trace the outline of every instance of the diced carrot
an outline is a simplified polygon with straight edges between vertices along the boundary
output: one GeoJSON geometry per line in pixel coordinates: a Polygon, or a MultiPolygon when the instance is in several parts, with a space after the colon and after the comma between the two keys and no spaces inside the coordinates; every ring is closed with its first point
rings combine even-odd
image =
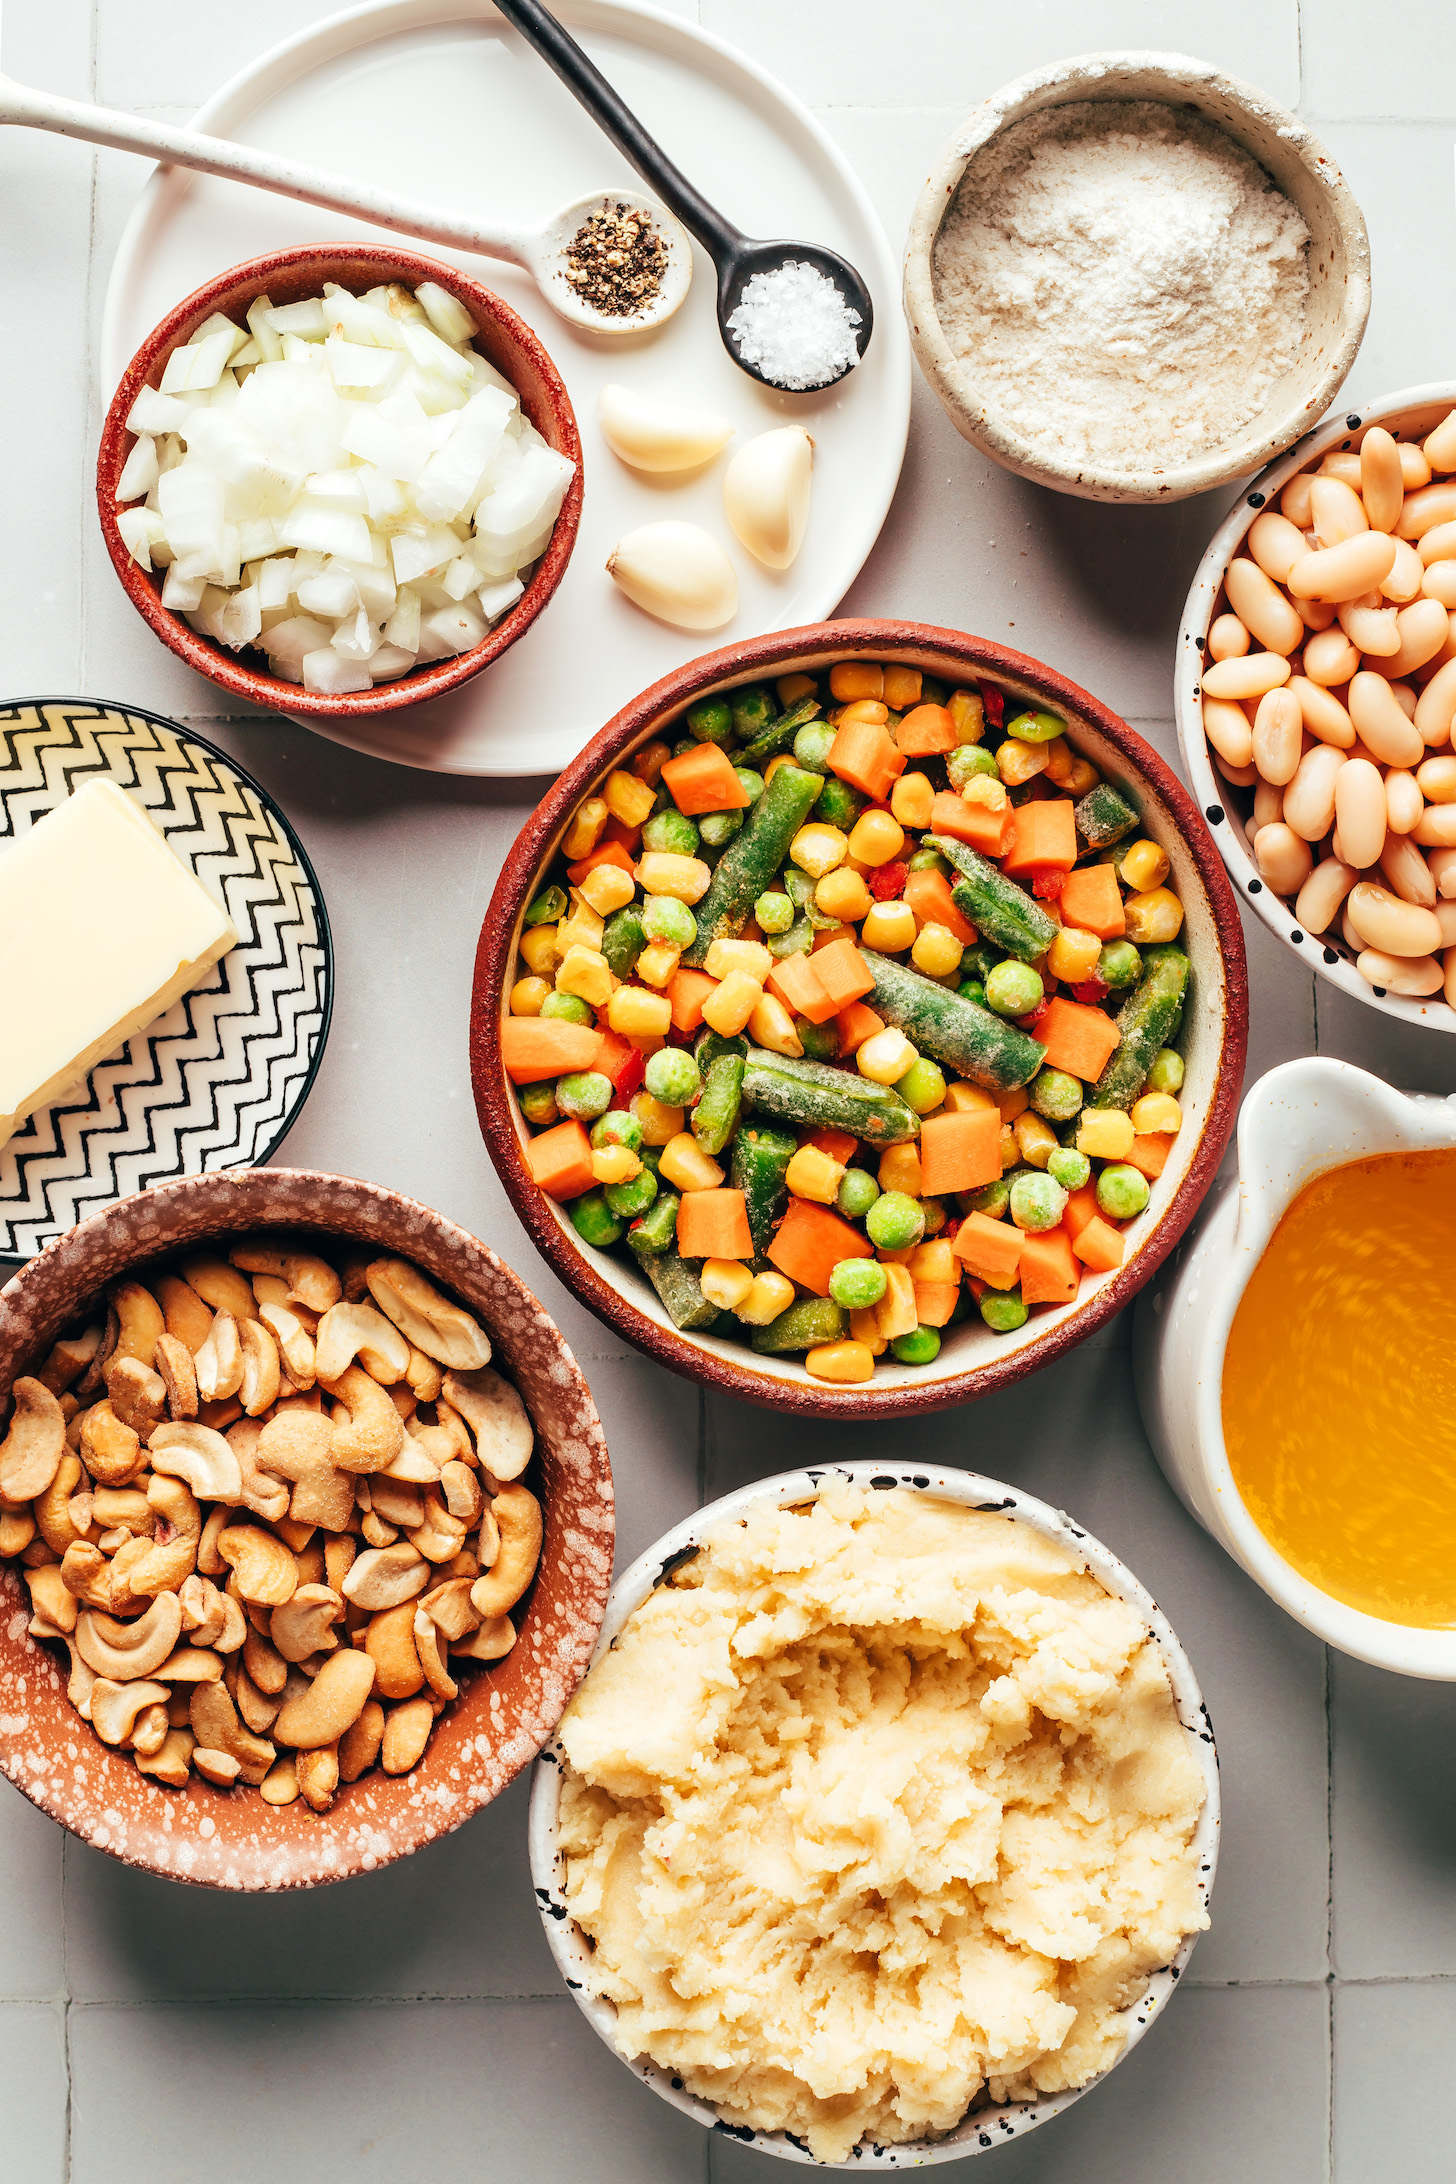
{"type": "Polygon", "coordinates": [[[946,927],[965,945],[972,945],[978,938],[977,931],[955,904],[950,883],[944,873],[933,869],[908,872],[903,889],[903,898],[910,906],[920,927],[934,922],[946,927]]]}
{"type": "Polygon", "coordinates": [[[842,1166],[847,1165],[859,1142],[851,1133],[821,1126],[809,1131],[804,1142],[822,1151],[832,1160],[842,1166]]]}
{"type": "Polygon", "coordinates": [[[1124,1244],[1123,1235],[1095,1213],[1072,1242],[1072,1251],[1092,1271],[1106,1271],[1120,1266],[1123,1260],[1124,1244]]]}
{"type": "Polygon", "coordinates": [[[634,1050],[629,1040],[604,1025],[602,1029],[602,1045],[594,1066],[595,1070],[604,1075],[616,1086],[621,1075],[628,1066],[634,1050]]]}
{"type": "Polygon", "coordinates": [[[982,1110],[950,1111],[928,1117],[922,1122],[920,1144],[923,1194],[934,1197],[978,1189],[999,1179],[1002,1172],[1000,1154],[1001,1118],[993,1106],[982,1110]]]}
{"type": "Polygon", "coordinates": [[[1125,912],[1116,873],[1112,866],[1095,864],[1068,872],[1058,896],[1058,907],[1063,924],[1087,931],[1104,940],[1122,937],[1125,932],[1125,912]]]}
{"type": "Polygon", "coordinates": [[[833,1003],[832,1013],[838,1013],[874,989],[874,976],[851,936],[843,935],[835,938],[829,946],[815,953],[811,967],[833,1003]]]}
{"type": "Polygon", "coordinates": [[[767,975],[767,986],[790,1011],[817,1025],[825,1022],[836,1013],[835,1005],[818,976],[816,965],[804,954],[795,954],[778,961],[767,975]]]}
{"type": "Polygon", "coordinates": [[[896,732],[896,744],[905,757],[943,754],[957,747],[958,740],[957,730],[948,711],[938,704],[928,703],[917,706],[903,716],[896,732]]]}
{"type": "Polygon", "coordinates": [[[565,1121],[527,1140],[523,1149],[527,1165],[535,1182],[546,1194],[559,1201],[570,1200],[592,1189],[594,1181],[589,1137],[582,1123],[576,1119],[565,1121]]]}
{"type": "Polygon", "coordinates": [[[842,723],[837,730],[827,758],[828,770],[878,803],[886,799],[895,780],[904,769],[905,757],[893,742],[884,726],[872,722],[855,721],[842,723]]]}
{"type": "Polygon", "coordinates": [[[1046,1046],[1046,1063],[1090,1083],[1096,1083],[1121,1038],[1115,1022],[1103,1010],[1055,995],[1036,1024],[1035,1037],[1046,1046]]]}
{"type": "Polygon", "coordinates": [[[931,831],[959,840],[991,857],[1002,857],[1013,838],[1016,809],[1008,803],[995,812],[989,805],[968,803],[959,795],[949,792],[938,792],[933,801],[931,831]]]}
{"type": "Polygon", "coordinates": [[[603,1036],[594,1026],[578,1024],[555,1018],[509,1017],[501,1021],[500,1042],[503,1065],[515,1084],[536,1082],[564,1074],[595,1070],[603,1036]]]}
{"type": "Polygon", "coordinates": [[[602,865],[615,865],[629,872],[633,871],[633,858],[619,841],[604,839],[587,857],[568,866],[568,878],[573,886],[580,886],[585,877],[593,870],[602,865]]]}
{"type": "Polygon", "coordinates": [[[948,1324],[959,1296],[959,1283],[946,1284],[914,1282],[914,1293],[917,1318],[920,1325],[940,1328],[948,1324]]]}
{"type": "Polygon", "coordinates": [[[641,826],[629,826],[614,815],[609,818],[603,831],[602,842],[619,845],[634,859],[640,852],[641,826]]]}
{"type": "Polygon", "coordinates": [[[717,744],[706,742],[664,762],[661,777],[679,811],[688,816],[716,810],[748,807],[750,799],[725,752],[717,744]]]}
{"type": "Polygon", "coordinates": [[[1143,1134],[1135,1137],[1132,1149],[1126,1157],[1128,1162],[1150,1180],[1156,1180],[1164,1170],[1174,1143],[1173,1136],[1165,1134],[1143,1134]]]}
{"type": "Polygon", "coordinates": [[[679,1254],[685,1258],[718,1258],[736,1260],[753,1258],[754,1247],[747,1219],[745,1193],[741,1190],[726,1188],[684,1191],[677,1214],[676,1235],[679,1254]]]}
{"type": "Polygon", "coordinates": [[[1094,1181],[1090,1182],[1069,1194],[1063,1214],[1062,1223],[1074,1242],[1091,1220],[1098,1217],[1094,1181]]]}
{"type": "Polygon", "coordinates": [[[793,1198],[766,1255],[781,1272],[816,1296],[827,1296],[833,1267],[846,1258],[873,1257],[873,1246],[850,1223],[829,1209],[806,1199],[793,1198]]]}
{"type": "Polygon", "coordinates": [[[841,1058],[852,1057],[867,1040],[884,1027],[884,1021],[871,1009],[858,1001],[840,1012],[837,1021],[839,1044],[841,1058]]]}
{"type": "Polygon", "coordinates": [[[1064,1226],[1025,1236],[1020,1264],[1020,1282],[1023,1300],[1028,1305],[1069,1303],[1075,1299],[1080,1281],[1080,1268],[1074,1255],[1072,1239],[1064,1226]]]}
{"type": "Polygon", "coordinates": [[[837,940],[848,937],[851,941],[855,937],[852,927],[841,923],[833,926],[815,928],[810,953],[816,956],[824,950],[833,946],[837,940]]]}
{"type": "Polygon", "coordinates": [[[1002,860],[1002,869],[1008,878],[1050,868],[1070,873],[1078,853],[1072,799],[1064,797],[1045,802],[1030,802],[1012,808],[1012,841],[1002,860]]]}
{"type": "Polygon", "coordinates": [[[681,1034],[685,1035],[697,1029],[703,1021],[703,1004],[718,982],[706,973],[681,966],[673,975],[665,989],[670,1007],[673,1026],[681,1034]]]}
{"type": "Polygon", "coordinates": [[[952,1248],[973,1274],[982,1279],[991,1287],[1002,1290],[1015,1286],[1023,1245],[1023,1233],[1008,1222],[993,1220],[977,1211],[962,1219],[952,1248]]]}

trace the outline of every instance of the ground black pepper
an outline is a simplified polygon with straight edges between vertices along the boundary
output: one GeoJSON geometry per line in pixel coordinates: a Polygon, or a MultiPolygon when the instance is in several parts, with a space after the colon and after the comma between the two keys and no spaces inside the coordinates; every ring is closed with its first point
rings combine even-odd
{"type": "Polygon", "coordinates": [[[667,251],[661,235],[647,211],[607,201],[578,230],[566,252],[566,277],[582,302],[605,315],[629,317],[643,309],[660,290],[667,265],[667,251]]]}

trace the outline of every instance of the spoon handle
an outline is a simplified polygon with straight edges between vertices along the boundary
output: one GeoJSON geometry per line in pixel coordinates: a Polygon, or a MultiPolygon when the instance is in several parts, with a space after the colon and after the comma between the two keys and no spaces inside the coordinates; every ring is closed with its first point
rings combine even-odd
{"type": "Polygon", "coordinates": [[[496,11],[507,19],[536,50],[628,160],[709,253],[719,267],[734,257],[745,237],[708,202],[667,155],[555,16],[538,0],[495,0],[496,11]]]}

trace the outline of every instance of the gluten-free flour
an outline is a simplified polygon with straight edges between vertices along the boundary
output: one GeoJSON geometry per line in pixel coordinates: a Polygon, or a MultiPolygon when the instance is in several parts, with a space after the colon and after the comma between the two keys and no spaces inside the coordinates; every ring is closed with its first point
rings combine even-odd
{"type": "Polygon", "coordinates": [[[1309,232],[1296,209],[1252,157],[1219,130],[1157,102],[1072,102],[1008,127],[969,164],[936,241],[933,270],[938,317],[952,351],[965,360],[979,396],[1005,423],[1066,461],[1109,471],[1173,467],[1224,443],[1259,411],[1269,390],[1298,354],[1307,309],[1309,232]]]}

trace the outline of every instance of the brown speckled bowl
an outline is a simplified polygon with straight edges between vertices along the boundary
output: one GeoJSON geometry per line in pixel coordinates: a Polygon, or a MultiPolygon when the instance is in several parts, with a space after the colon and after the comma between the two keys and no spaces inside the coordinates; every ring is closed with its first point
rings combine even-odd
{"type": "Polygon", "coordinates": [[[582,450],[566,385],[534,332],[499,296],[452,266],[400,247],[342,244],[294,246],[228,269],[173,308],[138,351],[120,382],[103,425],[97,469],[98,507],[102,531],[114,568],[132,603],[160,638],[187,664],[239,699],[295,714],[347,718],[397,710],[446,693],[472,679],[516,641],[544,609],[561,580],[576,540],[582,504],[582,450]],[[262,651],[233,652],[198,632],[180,615],[161,606],[161,572],[148,573],[132,558],[117,528],[116,486],[135,439],[124,423],[142,385],[159,386],[168,358],[215,311],[239,320],[260,293],[280,305],[317,295],[327,280],[358,293],[393,280],[412,286],[432,279],[462,302],[479,329],[474,346],[516,389],[522,410],[549,445],[577,465],[547,547],[519,600],[471,651],[417,667],[398,679],[355,693],[319,696],[271,674],[262,651]]]}
{"type": "Polygon", "coordinates": [[[436,1724],[425,1759],[410,1774],[390,1778],[377,1769],[340,1790],[328,1814],[315,1816],[302,1802],[274,1809],[249,1789],[219,1790],[196,1777],[179,1793],[141,1775],[129,1755],[106,1747],[68,1704],[63,1653],[27,1635],[28,1608],[13,1566],[0,1567],[0,1769],[40,1808],[97,1848],[166,1877],[245,1892],[308,1887],[381,1867],[458,1826],[502,1791],[548,1739],[588,1663],[609,1595],[614,1541],[613,1489],[607,1449],[594,1403],[567,1344],[539,1303],[487,1245],[422,1204],[377,1185],[312,1171],[255,1169],[193,1177],[123,1200],[54,1241],[0,1290],[0,1405],[17,1376],[43,1359],[55,1335],[106,1283],[190,1243],[267,1229],[305,1230],[407,1256],[479,1314],[536,1427],[537,1446],[528,1480],[544,1504],[545,1534],[539,1570],[517,1619],[518,1642],[501,1663],[474,1671],[436,1724]]]}
{"type": "Polygon", "coordinates": [[[472,1073],[478,1116],[492,1159],[529,1234],[573,1292],[608,1325],[679,1373],[739,1397],[788,1411],[853,1419],[886,1418],[956,1405],[999,1388],[1061,1355],[1112,1317],[1141,1288],[1181,1237],[1215,1175],[1235,1123],[1247,1041],[1247,972],[1236,900],[1215,845],[1189,793],[1149,744],[1107,707],[1056,670],[980,637],[912,622],[841,621],[769,634],[711,653],[677,670],[627,705],[560,776],[521,833],[503,868],[484,922],[477,952],[471,1023],[472,1073]],[[1138,805],[1146,832],[1166,849],[1186,915],[1184,933],[1194,977],[1182,1040],[1187,1065],[1183,1127],[1147,1210],[1127,1230],[1127,1260],[1115,1272],[1085,1276],[1074,1304],[1033,1314],[1016,1335],[994,1336],[975,1318],[946,1329],[937,1361],[919,1369],[879,1359],[871,1382],[848,1386],[813,1381],[796,1358],[759,1356],[743,1341],[677,1330],[634,1263],[583,1244],[564,1210],[536,1189],[521,1153],[527,1129],[501,1064],[498,1025],[523,917],[578,802],[646,741],[679,736],[683,714],[698,699],[757,678],[824,669],[850,657],[916,666],[953,682],[981,676],[1019,702],[1049,708],[1067,720],[1069,740],[1138,805]]]}

